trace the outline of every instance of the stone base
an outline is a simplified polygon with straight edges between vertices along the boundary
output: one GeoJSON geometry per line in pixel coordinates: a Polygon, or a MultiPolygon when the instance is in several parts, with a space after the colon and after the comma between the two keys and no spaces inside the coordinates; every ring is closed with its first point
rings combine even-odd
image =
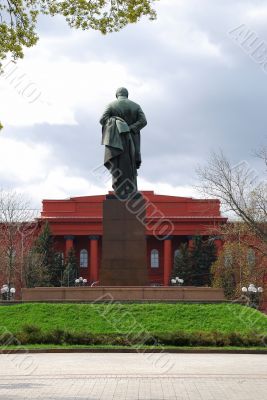
{"type": "Polygon", "coordinates": [[[52,287],[26,288],[22,288],[22,301],[55,301],[100,302],[120,301],[147,302],[153,301],[160,302],[172,301],[179,302],[217,302],[226,301],[223,291],[223,289],[206,287],[117,287],[71,287],[67,288],[63,287],[56,288],[52,287]]]}
{"type": "Polygon", "coordinates": [[[144,198],[140,197],[135,199],[123,202],[115,198],[109,198],[103,201],[103,227],[102,250],[102,258],[99,281],[101,286],[143,286],[147,284],[148,280],[146,243],[146,237],[145,226],[140,220],[145,218],[145,203],[144,198]]]}

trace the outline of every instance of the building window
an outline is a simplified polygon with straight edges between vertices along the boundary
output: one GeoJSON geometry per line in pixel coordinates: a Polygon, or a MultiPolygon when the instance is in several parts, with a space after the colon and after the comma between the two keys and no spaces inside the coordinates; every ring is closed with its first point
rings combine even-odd
{"type": "Polygon", "coordinates": [[[151,249],[151,268],[159,268],[159,251],[157,249],[153,249],[152,251],[151,249]]]}
{"type": "Polygon", "coordinates": [[[80,252],[80,267],[83,268],[87,268],[88,266],[88,253],[86,249],[82,249],[80,252]]]}

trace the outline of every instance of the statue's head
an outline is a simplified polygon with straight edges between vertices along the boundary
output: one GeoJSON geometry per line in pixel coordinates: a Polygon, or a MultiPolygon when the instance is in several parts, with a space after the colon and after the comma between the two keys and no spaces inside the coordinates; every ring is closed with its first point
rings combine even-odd
{"type": "Polygon", "coordinates": [[[126,88],[122,87],[118,89],[117,88],[116,94],[116,98],[118,98],[120,96],[127,97],[128,99],[128,90],[126,88]]]}

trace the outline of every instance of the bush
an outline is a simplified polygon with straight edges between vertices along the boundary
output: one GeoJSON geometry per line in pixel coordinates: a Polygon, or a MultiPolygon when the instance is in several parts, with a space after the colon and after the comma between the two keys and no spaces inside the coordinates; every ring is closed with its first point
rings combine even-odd
{"type": "Polygon", "coordinates": [[[156,337],[158,340],[159,344],[175,346],[190,346],[192,342],[192,335],[188,333],[181,331],[177,331],[179,332],[156,335],[156,337]]]}
{"type": "Polygon", "coordinates": [[[65,331],[61,329],[55,328],[57,329],[54,329],[50,332],[43,334],[43,343],[50,344],[50,343],[55,344],[64,344],[65,340],[65,331]]]}
{"type": "Polygon", "coordinates": [[[202,331],[194,332],[179,331],[172,333],[150,334],[152,335],[118,334],[93,334],[89,332],[73,332],[56,328],[48,332],[42,330],[38,327],[34,325],[24,325],[22,331],[13,336],[11,333],[3,333],[0,337],[0,345],[16,345],[39,344],[43,344],[60,345],[64,344],[75,345],[101,345],[140,346],[144,345],[161,346],[217,346],[221,347],[228,346],[244,347],[253,346],[264,346],[264,337],[256,332],[251,332],[244,334],[236,332],[224,333],[215,331],[211,332],[202,331]]]}
{"type": "Polygon", "coordinates": [[[67,331],[65,331],[64,337],[64,341],[66,344],[89,345],[96,344],[94,336],[90,333],[86,332],[75,333],[67,331]]]}
{"type": "Polygon", "coordinates": [[[9,332],[5,332],[0,335],[0,344],[1,346],[18,345],[18,339],[13,335],[9,332]]]}
{"type": "Polygon", "coordinates": [[[192,336],[191,340],[191,344],[194,346],[214,346],[216,345],[216,341],[214,333],[210,332],[205,332],[199,331],[201,332],[194,333],[192,336]]]}
{"type": "Polygon", "coordinates": [[[17,334],[16,336],[18,340],[21,344],[35,344],[44,343],[43,339],[43,335],[41,330],[38,326],[34,325],[27,325],[29,324],[22,326],[22,331],[17,334]]]}

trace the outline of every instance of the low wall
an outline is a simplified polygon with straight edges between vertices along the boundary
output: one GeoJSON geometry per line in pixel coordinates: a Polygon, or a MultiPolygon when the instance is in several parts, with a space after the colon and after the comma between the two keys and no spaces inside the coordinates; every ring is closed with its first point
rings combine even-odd
{"type": "Polygon", "coordinates": [[[206,287],[118,287],[107,286],[105,287],[57,287],[59,288],[51,287],[23,288],[22,291],[22,301],[92,301],[110,301],[114,300],[121,301],[203,301],[209,302],[218,301],[224,301],[225,297],[222,289],[206,287]]]}

